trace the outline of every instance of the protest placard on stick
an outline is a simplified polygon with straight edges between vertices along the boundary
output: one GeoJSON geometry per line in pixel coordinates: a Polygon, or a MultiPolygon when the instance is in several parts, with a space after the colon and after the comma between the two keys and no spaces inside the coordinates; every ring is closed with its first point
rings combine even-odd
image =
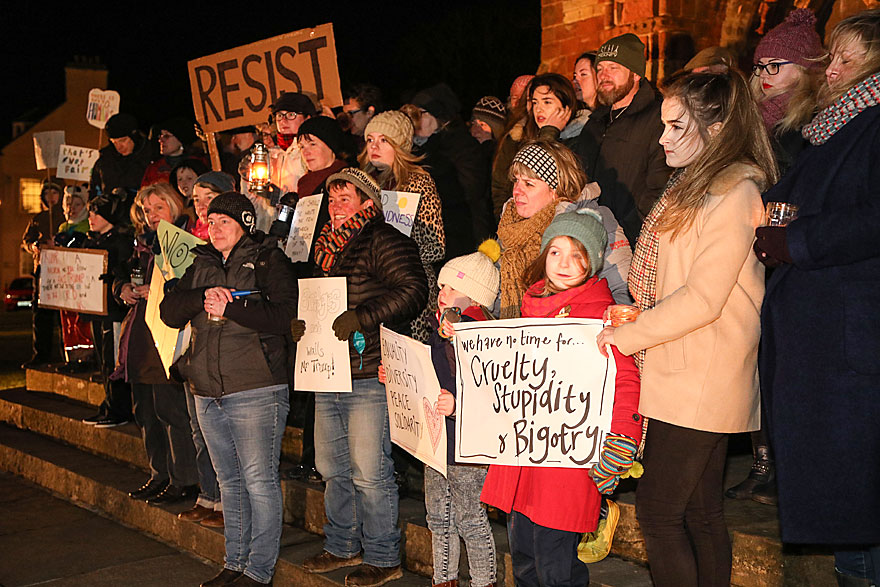
{"type": "Polygon", "coordinates": [[[210,132],[216,132],[240,126],[257,124],[266,122],[271,104],[284,92],[310,93],[330,107],[341,106],[342,99],[337,68],[335,44],[332,24],[327,23],[311,29],[300,30],[200,58],[187,63],[195,115],[203,130],[210,132]]]}
{"type": "Polygon", "coordinates": [[[91,314],[107,315],[107,286],[100,277],[107,272],[108,254],[107,250],[85,249],[71,249],[42,246],[40,253],[40,273],[38,297],[38,306],[45,308],[74,311],[91,314]]]}
{"type": "Polygon", "coordinates": [[[381,194],[383,211],[386,222],[393,226],[406,236],[411,236],[412,229],[419,205],[421,194],[417,193],[383,190],[381,194]]]}
{"type": "Polygon", "coordinates": [[[581,467],[597,462],[603,439],[610,429],[614,399],[616,367],[613,359],[607,359],[598,352],[596,337],[603,327],[601,320],[569,318],[521,319],[456,324],[455,348],[459,389],[458,393],[456,425],[456,457],[460,462],[524,466],[581,467]]]}
{"type": "Polygon", "coordinates": [[[298,279],[299,289],[298,318],[306,322],[306,331],[297,345],[296,358],[294,368],[294,389],[301,391],[324,392],[351,392],[351,367],[349,357],[349,340],[337,340],[332,328],[333,321],[347,309],[347,285],[344,277],[298,279]]]}
{"type": "Polygon", "coordinates": [[[57,169],[56,176],[63,179],[70,179],[78,181],[90,181],[92,169],[99,156],[99,150],[62,144],[59,148],[59,154],[57,160],[57,169]]]}
{"type": "Polygon", "coordinates": [[[99,88],[93,88],[88,95],[88,102],[87,106],[86,119],[89,124],[100,129],[104,129],[108,119],[119,112],[120,104],[120,96],[118,92],[111,90],[103,90],[99,88]]]}
{"type": "Polygon", "coordinates": [[[429,347],[413,339],[389,330],[383,326],[381,330],[381,355],[386,374],[386,393],[388,404],[391,441],[446,477],[447,467],[447,439],[445,417],[435,410],[434,406],[440,392],[440,386],[435,373],[429,347]]]}
{"type": "Polygon", "coordinates": [[[65,141],[65,130],[51,131],[37,132],[33,134],[35,161],[37,170],[42,170],[57,167],[60,147],[65,141]]]}

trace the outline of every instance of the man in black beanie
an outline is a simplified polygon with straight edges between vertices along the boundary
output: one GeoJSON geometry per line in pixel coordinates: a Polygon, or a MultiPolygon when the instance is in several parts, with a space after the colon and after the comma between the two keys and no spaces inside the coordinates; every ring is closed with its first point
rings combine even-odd
{"type": "Polygon", "coordinates": [[[108,119],[105,128],[111,144],[101,149],[92,171],[89,194],[90,200],[100,195],[109,195],[115,188],[122,188],[129,192],[135,192],[139,189],[146,169],[150,162],[150,150],[144,135],[137,129],[137,121],[131,114],[118,113],[108,119]]]}

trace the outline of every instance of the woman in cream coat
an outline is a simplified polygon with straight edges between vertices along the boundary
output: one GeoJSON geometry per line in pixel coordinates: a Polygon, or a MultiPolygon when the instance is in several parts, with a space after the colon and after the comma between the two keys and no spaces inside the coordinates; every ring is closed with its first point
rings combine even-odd
{"type": "Polygon", "coordinates": [[[760,426],[760,404],[757,380],[757,351],[760,334],[760,309],[764,291],[764,270],[751,253],[755,228],[763,223],[762,191],[777,178],[771,148],[758,111],[750,99],[747,84],[740,74],[690,74],[676,75],[666,83],[661,114],[665,129],[661,139],[668,165],[676,169],[664,193],[647,218],[639,239],[629,278],[630,290],[642,312],[636,321],[603,331],[599,338],[600,348],[613,343],[626,355],[637,354],[642,367],[641,413],[649,418],[644,457],[645,472],[637,491],[637,514],[643,532],[654,584],[680,587],[730,585],[731,549],[722,508],[722,482],[728,433],[752,431],[760,426]]]}

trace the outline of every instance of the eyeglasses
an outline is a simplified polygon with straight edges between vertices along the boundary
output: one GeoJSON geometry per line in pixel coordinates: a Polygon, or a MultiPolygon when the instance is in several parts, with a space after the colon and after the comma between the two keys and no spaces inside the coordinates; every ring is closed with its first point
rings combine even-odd
{"type": "Polygon", "coordinates": [[[278,111],[274,115],[276,119],[285,119],[291,121],[301,114],[296,112],[278,111]]]}
{"type": "Polygon", "coordinates": [[[780,66],[794,63],[789,61],[775,61],[777,62],[772,62],[765,65],[759,64],[755,64],[752,69],[753,76],[759,76],[763,70],[769,75],[772,76],[779,74],[780,66]]]}
{"type": "Polygon", "coordinates": [[[362,109],[358,108],[359,109],[347,110],[345,112],[346,114],[351,117],[363,111],[362,109]]]}
{"type": "Polygon", "coordinates": [[[163,141],[172,138],[174,138],[174,135],[168,132],[164,131],[163,131],[158,135],[158,139],[163,141]]]}

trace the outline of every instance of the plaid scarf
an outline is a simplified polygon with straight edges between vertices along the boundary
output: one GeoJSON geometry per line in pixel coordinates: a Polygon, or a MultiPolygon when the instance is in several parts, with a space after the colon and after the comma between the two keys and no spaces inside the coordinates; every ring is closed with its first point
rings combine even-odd
{"type": "Polygon", "coordinates": [[[812,121],[802,129],[802,135],[814,145],[820,145],[826,142],[845,125],[856,116],[867,108],[880,104],[880,72],[872,75],[853,87],[827,107],[818,113],[812,121]]]}
{"type": "Polygon", "coordinates": [[[501,291],[500,319],[520,317],[520,308],[525,290],[523,283],[523,273],[540,254],[540,250],[542,235],[555,216],[556,201],[553,200],[530,218],[523,218],[518,214],[512,201],[508,203],[501,215],[497,232],[502,245],[502,251],[500,259],[501,291]]]}
{"type": "MultiPolygon", "coordinates": [[[[639,236],[628,277],[628,283],[629,289],[640,311],[644,311],[653,308],[656,302],[656,285],[657,263],[659,253],[660,235],[654,228],[667,209],[670,201],[669,194],[671,189],[678,184],[683,173],[683,168],[675,171],[670,178],[662,195],[655,204],[645,220],[639,236]]],[[[645,349],[634,355],[640,372],[644,363],[645,349]]]]}
{"type": "Polygon", "coordinates": [[[373,205],[363,209],[351,217],[337,229],[332,229],[332,221],[328,221],[323,227],[319,236],[315,241],[314,250],[315,262],[326,275],[332,268],[338,255],[345,247],[362,229],[370,220],[379,215],[377,208],[373,205]]]}

